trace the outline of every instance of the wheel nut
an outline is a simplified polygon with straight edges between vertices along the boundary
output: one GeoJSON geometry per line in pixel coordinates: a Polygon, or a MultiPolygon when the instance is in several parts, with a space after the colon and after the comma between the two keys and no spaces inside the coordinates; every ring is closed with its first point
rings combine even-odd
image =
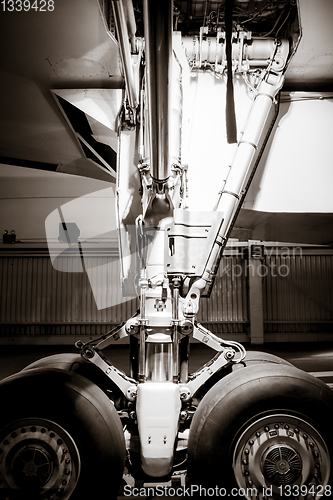
{"type": "Polygon", "coordinates": [[[260,437],[260,432],[256,432],[256,436],[259,437],[260,437]]]}
{"type": "Polygon", "coordinates": [[[268,432],[269,431],[269,427],[267,426],[264,428],[265,432],[268,432]]]}
{"type": "Polygon", "coordinates": [[[249,454],[249,450],[247,449],[245,449],[244,452],[247,456],[249,454]]]}
{"type": "Polygon", "coordinates": [[[309,445],[312,449],[314,447],[314,443],[312,442],[310,442],[309,445]]]}
{"type": "Polygon", "coordinates": [[[66,464],[69,464],[70,463],[70,459],[68,457],[65,461],[66,464]]]}
{"type": "Polygon", "coordinates": [[[299,429],[296,427],[294,430],[295,433],[299,433],[299,429]]]}
{"type": "Polygon", "coordinates": [[[244,476],[248,476],[249,475],[249,471],[245,470],[244,472],[244,476]]]}
{"type": "Polygon", "coordinates": [[[249,443],[251,446],[255,443],[254,442],[253,440],[250,440],[249,443]]]}
{"type": "Polygon", "coordinates": [[[289,425],[287,424],[283,427],[287,430],[289,429],[289,425]]]}
{"type": "Polygon", "coordinates": [[[249,464],[248,463],[248,460],[244,459],[242,463],[245,465],[249,464]]]}
{"type": "Polygon", "coordinates": [[[274,425],[275,429],[278,429],[280,427],[278,426],[280,425],[276,424],[274,425]]]}
{"type": "Polygon", "coordinates": [[[306,441],[308,438],[307,434],[303,434],[303,437],[306,441]]]}
{"type": "Polygon", "coordinates": [[[65,472],[66,475],[70,475],[70,470],[68,469],[66,469],[65,472]]]}
{"type": "Polygon", "coordinates": [[[63,450],[63,454],[66,454],[68,451],[65,447],[63,450]]]}

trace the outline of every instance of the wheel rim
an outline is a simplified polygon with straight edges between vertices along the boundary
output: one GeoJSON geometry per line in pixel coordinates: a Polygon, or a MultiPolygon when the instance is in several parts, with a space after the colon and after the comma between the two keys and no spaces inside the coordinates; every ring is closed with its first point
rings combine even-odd
{"type": "Polygon", "coordinates": [[[30,418],[17,421],[9,425],[0,432],[0,495],[2,490],[8,495],[7,491],[11,491],[15,498],[28,498],[32,497],[36,500],[68,500],[77,485],[81,468],[79,452],[74,441],[67,431],[57,424],[47,419],[30,418]]]}
{"type": "Polygon", "coordinates": [[[233,467],[236,480],[246,498],[251,499],[255,490],[266,498],[281,499],[286,495],[312,499],[319,497],[328,483],[330,472],[330,459],[327,446],[318,431],[308,423],[296,416],[285,414],[276,414],[258,418],[247,425],[236,445],[233,458],[233,467]]]}

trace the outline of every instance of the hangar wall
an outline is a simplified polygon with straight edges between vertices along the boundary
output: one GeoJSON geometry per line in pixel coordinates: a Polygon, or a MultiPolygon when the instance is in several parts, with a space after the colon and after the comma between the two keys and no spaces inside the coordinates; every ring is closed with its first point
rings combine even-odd
{"type": "MultiPolygon", "coordinates": [[[[273,342],[292,342],[333,340],[333,249],[324,247],[279,245],[252,241],[248,242],[230,242],[222,259],[210,299],[202,299],[199,320],[203,325],[225,338],[254,343],[273,342]],[[253,244],[259,244],[259,255],[252,252],[253,244]]],[[[17,244],[13,246],[2,245],[0,249],[0,289],[2,293],[0,304],[0,344],[72,344],[79,339],[89,339],[102,334],[134,314],[137,308],[137,299],[129,300],[122,298],[119,274],[119,262],[116,248],[103,245],[91,249],[85,260],[85,267],[90,269],[89,278],[86,272],[73,272],[76,256],[62,256],[62,272],[53,268],[46,246],[41,244],[28,249],[26,245],[17,244]]]]}

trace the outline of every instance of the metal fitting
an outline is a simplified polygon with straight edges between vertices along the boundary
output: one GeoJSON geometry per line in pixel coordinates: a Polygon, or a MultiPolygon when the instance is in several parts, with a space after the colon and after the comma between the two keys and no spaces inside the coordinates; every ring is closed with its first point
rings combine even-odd
{"type": "Polygon", "coordinates": [[[182,335],[189,335],[193,333],[193,324],[192,322],[188,320],[185,320],[180,322],[180,331],[182,335]]]}
{"type": "Polygon", "coordinates": [[[127,333],[131,334],[135,334],[138,333],[139,329],[139,322],[138,320],[133,318],[134,319],[129,319],[126,323],[126,324],[125,328],[127,333]]]}
{"type": "Polygon", "coordinates": [[[188,387],[184,386],[180,386],[179,388],[180,390],[180,399],[183,401],[188,401],[191,397],[191,392],[188,387]]]}
{"type": "Polygon", "coordinates": [[[127,390],[126,394],[126,398],[130,401],[134,401],[136,398],[137,393],[137,389],[136,386],[130,386],[127,390]]]}
{"type": "Polygon", "coordinates": [[[227,349],[224,354],[225,359],[229,360],[233,359],[235,355],[235,351],[232,349],[227,349]]]}

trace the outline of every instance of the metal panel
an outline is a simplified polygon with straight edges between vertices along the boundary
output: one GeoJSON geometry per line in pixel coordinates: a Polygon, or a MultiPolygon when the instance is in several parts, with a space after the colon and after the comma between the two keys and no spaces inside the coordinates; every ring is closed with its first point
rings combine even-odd
{"type": "Polygon", "coordinates": [[[247,287],[246,283],[247,279],[244,265],[244,261],[237,256],[230,254],[222,256],[218,272],[210,298],[201,300],[201,305],[198,316],[199,321],[216,333],[245,333],[248,321],[247,287]]]}
{"type": "Polygon", "coordinates": [[[50,258],[45,256],[17,257],[3,256],[0,260],[0,288],[1,292],[0,311],[1,335],[7,335],[20,334],[24,325],[24,333],[29,335],[52,334],[104,334],[108,327],[118,323],[134,314],[137,307],[136,300],[121,303],[121,296],[118,259],[114,257],[96,256],[85,258],[86,264],[93,268],[92,279],[97,284],[94,288],[98,298],[103,297],[105,304],[114,304],[110,307],[98,309],[93,293],[91,284],[86,273],[73,273],[75,257],[62,257],[62,268],[68,272],[59,272],[52,267],[50,258]],[[101,329],[95,326],[106,326],[101,329]]]}
{"type": "Polygon", "coordinates": [[[333,310],[332,306],[333,290],[333,255],[323,255],[300,252],[300,255],[276,255],[266,256],[266,264],[271,271],[264,278],[264,310],[265,332],[270,333],[290,333],[333,332],[333,310]]]}

